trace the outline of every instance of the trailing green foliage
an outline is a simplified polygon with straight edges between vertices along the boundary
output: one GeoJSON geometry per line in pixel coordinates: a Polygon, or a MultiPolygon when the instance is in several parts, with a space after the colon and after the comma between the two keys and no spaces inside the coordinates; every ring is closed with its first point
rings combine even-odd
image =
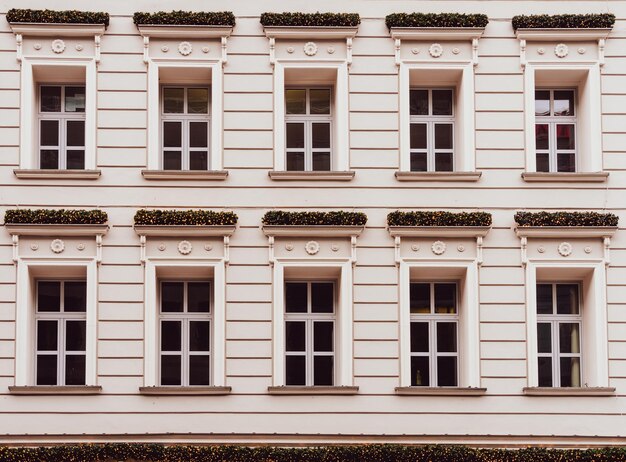
{"type": "Polygon", "coordinates": [[[616,18],[614,14],[606,13],[600,14],[573,14],[551,15],[517,15],[512,18],[512,25],[515,30],[522,28],[612,28],[616,18]]]}
{"type": "Polygon", "coordinates": [[[58,11],[45,9],[46,10],[18,9],[13,8],[8,11],[6,15],[6,20],[10,23],[46,23],[63,24],[67,23],[84,24],[98,24],[109,25],[109,14],[104,12],[92,12],[73,10],[58,11]]]}
{"type": "Polygon", "coordinates": [[[618,225],[618,216],[610,213],[586,212],[517,212],[514,217],[515,222],[521,227],[528,226],[609,226],[613,227],[618,225]]]}
{"type": "Polygon", "coordinates": [[[386,16],[385,21],[388,28],[397,27],[440,27],[461,28],[465,27],[470,28],[482,28],[486,27],[489,21],[487,15],[483,14],[438,13],[394,13],[386,16]]]}
{"type": "Polygon", "coordinates": [[[360,18],[359,14],[353,13],[288,13],[290,12],[276,13],[267,12],[261,14],[260,22],[264,26],[305,26],[314,27],[333,26],[354,27],[360,25],[360,18]]]}
{"type": "Polygon", "coordinates": [[[155,13],[141,12],[135,12],[133,16],[133,20],[136,25],[196,25],[219,26],[235,26],[235,17],[233,13],[228,11],[220,12],[202,12],[180,11],[172,11],[170,12],[160,11],[155,13]]]}
{"type": "Polygon", "coordinates": [[[490,213],[484,212],[456,212],[458,213],[443,211],[416,211],[408,212],[396,211],[388,214],[387,219],[388,226],[491,226],[492,222],[492,217],[490,213]]]}
{"type": "Polygon", "coordinates": [[[107,213],[101,210],[63,209],[52,210],[50,209],[13,209],[5,211],[5,224],[105,224],[108,219],[107,213]]]}
{"type": "Polygon", "coordinates": [[[320,225],[361,226],[365,225],[367,221],[367,217],[364,213],[360,212],[332,211],[328,212],[299,212],[277,211],[269,211],[263,216],[262,223],[265,225],[320,225]]]}
{"type": "Polygon", "coordinates": [[[203,225],[208,226],[235,225],[238,220],[238,216],[232,212],[219,212],[207,210],[188,210],[184,211],[162,210],[148,210],[142,209],[137,211],[134,217],[134,221],[135,225],[203,225]]]}

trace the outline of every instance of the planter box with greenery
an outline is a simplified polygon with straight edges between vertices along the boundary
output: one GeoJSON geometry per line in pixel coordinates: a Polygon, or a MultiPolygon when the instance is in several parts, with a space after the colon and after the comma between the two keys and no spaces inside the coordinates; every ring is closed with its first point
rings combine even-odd
{"type": "Polygon", "coordinates": [[[160,11],[155,13],[141,12],[134,12],[133,20],[142,36],[165,38],[172,37],[199,38],[213,38],[225,36],[229,36],[236,22],[234,14],[228,11],[218,12],[160,11]]]}
{"type": "Polygon", "coordinates": [[[363,230],[367,221],[367,216],[361,212],[334,211],[326,212],[298,212],[280,211],[276,210],[267,212],[262,219],[264,233],[269,236],[296,236],[300,235],[305,236],[355,236],[360,234],[363,230]]]}
{"type": "Polygon", "coordinates": [[[238,219],[237,215],[232,212],[219,212],[208,210],[187,210],[183,211],[167,210],[149,210],[141,209],[136,212],[134,219],[134,228],[137,234],[145,236],[175,236],[179,235],[190,236],[229,236],[234,233],[238,219]]]}
{"type": "Polygon", "coordinates": [[[12,234],[17,235],[101,235],[106,233],[108,229],[108,218],[107,213],[101,210],[65,209],[10,209],[5,212],[4,220],[6,229],[12,234]]]}
{"type": "Polygon", "coordinates": [[[488,234],[492,223],[492,215],[486,212],[458,212],[436,211],[412,211],[408,212],[396,211],[388,214],[387,219],[388,230],[392,236],[405,236],[418,237],[422,236],[441,237],[483,237],[488,234]]]}
{"type": "Polygon", "coordinates": [[[512,17],[512,26],[516,33],[517,38],[529,40],[564,40],[577,41],[602,39],[607,37],[615,22],[615,15],[604,13],[602,14],[575,14],[553,15],[520,15],[512,17]]]}
{"type": "Polygon", "coordinates": [[[338,38],[351,38],[356,35],[360,21],[360,16],[355,13],[291,13],[287,12],[279,13],[266,12],[261,15],[260,21],[264,28],[266,36],[272,38],[325,38],[329,39],[338,38]]]}
{"type": "Polygon", "coordinates": [[[615,215],[610,213],[586,212],[517,212],[514,217],[516,224],[516,234],[521,237],[552,237],[556,238],[565,237],[610,237],[616,232],[619,218],[615,215]]]}
{"type": "Polygon", "coordinates": [[[50,10],[12,9],[7,12],[6,19],[9,23],[13,33],[28,36],[47,36],[77,37],[102,36],[109,24],[109,14],[102,12],[92,12],[73,10],[60,11],[50,10]]]}
{"type": "Polygon", "coordinates": [[[489,22],[487,15],[483,14],[438,13],[393,13],[386,16],[385,22],[389,30],[406,28],[415,29],[439,29],[443,28],[448,29],[470,29],[483,30],[489,22]]]}

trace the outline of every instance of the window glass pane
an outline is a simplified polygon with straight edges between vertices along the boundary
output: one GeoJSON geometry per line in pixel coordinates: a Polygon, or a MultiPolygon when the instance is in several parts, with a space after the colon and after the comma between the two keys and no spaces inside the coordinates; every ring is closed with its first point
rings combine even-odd
{"type": "Polygon", "coordinates": [[[66,351],[85,351],[86,347],[86,321],[82,320],[66,320],[65,344],[66,351]]]}
{"type": "Polygon", "coordinates": [[[437,332],[437,352],[457,352],[457,347],[456,322],[436,322],[437,332]]]}
{"type": "Polygon", "coordinates": [[[194,386],[208,386],[210,383],[210,357],[207,355],[193,355],[189,357],[189,385],[194,386]]]}
{"type": "Polygon", "coordinates": [[[537,172],[548,172],[550,171],[549,162],[549,154],[547,153],[538,153],[536,156],[536,168],[537,172]]]}
{"type": "Polygon", "coordinates": [[[570,357],[562,358],[560,360],[560,381],[561,379],[560,387],[581,387],[580,370],[580,358],[570,357]]]}
{"type": "Polygon", "coordinates": [[[330,282],[311,283],[311,293],[312,313],[332,313],[334,308],[334,284],[330,282]]]}
{"type": "Polygon", "coordinates": [[[57,334],[58,322],[55,320],[39,320],[37,323],[37,351],[56,351],[58,348],[58,339],[57,334]]]}
{"type": "Polygon", "coordinates": [[[36,385],[57,385],[57,355],[37,355],[36,374],[36,385]]]}
{"type": "Polygon", "coordinates": [[[173,386],[181,385],[181,355],[161,355],[161,385],[168,386],[168,385],[173,386]]]}
{"type": "Polygon", "coordinates": [[[183,312],[184,292],[184,282],[161,282],[161,308],[162,312],[183,312]]]}
{"type": "Polygon", "coordinates": [[[61,86],[41,86],[41,103],[40,107],[42,112],[61,112],[61,86]]]}
{"type": "Polygon", "coordinates": [[[312,171],[331,171],[330,153],[328,152],[313,152],[312,155],[312,171]]]}
{"type": "Polygon", "coordinates": [[[304,148],[304,123],[286,123],[287,144],[287,148],[304,148]]]}
{"type": "Polygon", "coordinates": [[[187,308],[189,312],[210,312],[210,284],[207,282],[189,282],[187,286],[188,293],[187,308]]]}
{"type": "Polygon", "coordinates": [[[71,354],[73,355],[67,355],[65,359],[65,385],[85,385],[85,370],[86,356],[83,354],[77,355],[71,354]]]}
{"type": "Polygon", "coordinates": [[[419,150],[427,148],[427,124],[412,123],[410,127],[410,149],[419,149],[419,150]]]}
{"type": "Polygon", "coordinates": [[[552,357],[538,357],[538,386],[543,387],[553,387],[552,372],[552,357]]]}
{"type": "Polygon", "coordinates": [[[301,321],[287,321],[286,324],[286,351],[291,352],[304,352],[306,349],[306,335],[305,333],[306,323],[301,321]]]}
{"type": "Polygon", "coordinates": [[[435,149],[452,149],[453,145],[453,128],[452,124],[435,124],[435,149]]]}
{"type": "Polygon", "coordinates": [[[411,171],[427,171],[427,153],[411,153],[410,157],[411,161],[411,166],[410,164],[411,171]]]}
{"type": "Polygon", "coordinates": [[[333,334],[334,322],[323,321],[325,322],[314,322],[314,346],[313,348],[315,352],[333,352],[333,334]]]}
{"type": "Polygon", "coordinates": [[[306,385],[306,363],[305,356],[286,356],[286,385],[306,385]]]}
{"type": "Polygon", "coordinates": [[[285,285],[285,308],[287,313],[307,312],[307,283],[295,282],[287,282],[285,285]]]}
{"type": "Polygon", "coordinates": [[[410,311],[412,314],[419,313],[430,313],[430,288],[432,286],[428,283],[410,283],[410,311]]]}
{"type": "Polygon", "coordinates": [[[210,325],[209,321],[189,321],[189,351],[210,351],[210,325]]]}
{"type": "Polygon", "coordinates": [[[411,386],[430,386],[429,371],[429,356],[411,356],[411,386]]]}
{"type": "Polygon", "coordinates": [[[435,171],[449,171],[449,172],[453,171],[453,154],[449,152],[445,153],[435,153],[435,171]]]}
{"type": "Polygon", "coordinates": [[[556,288],[557,306],[557,314],[579,314],[578,290],[579,286],[576,284],[557,284],[556,288]]]}
{"type": "Polygon", "coordinates": [[[452,115],[452,90],[432,90],[433,108],[433,115],[452,115]]]}
{"type": "Polygon", "coordinates": [[[164,151],[163,156],[164,154],[163,165],[164,170],[182,170],[182,153],[179,151],[164,151]]]}
{"type": "Polygon", "coordinates": [[[50,146],[54,147],[59,145],[59,121],[55,120],[41,120],[40,123],[41,130],[40,135],[40,146],[50,146]]]}
{"type": "Polygon", "coordinates": [[[557,148],[559,150],[571,150],[575,149],[575,126],[572,124],[556,124],[557,148]]]}
{"type": "Polygon", "coordinates": [[[313,362],[314,371],[313,372],[314,377],[314,381],[313,385],[318,386],[332,386],[334,382],[333,377],[334,376],[333,367],[334,360],[333,356],[315,356],[313,362]]]}
{"type": "Polygon", "coordinates": [[[208,155],[207,151],[192,151],[189,153],[190,161],[189,159],[190,164],[189,166],[190,170],[208,170],[208,155]]]}
{"type": "Polygon", "coordinates": [[[208,105],[209,93],[208,88],[188,88],[187,92],[188,100],[188,105],[187,112],[190,114],[208,114],[208,105]]]}
{"type": "Polygon", "coordinates": [[[182,351],[181,338],[181,321],[161,320],[161,351],[182,351]]]}
{"type": "Polygon", "coordinates": [[[306,114],[306,90],[300,89],[286,89],[285,92],[286,114],[306,114]]]}
{"type": "Polygon", "coordinates": [[[559,323],[559,349],[561,353],[580,353],[580,325],[577,323],[559,323]]]}
{"type": "Polygon", "coordinates": [[[535,116],[550,116],[550,90],[536,90],[535,93],[535,116]]]}
{"type": "Polygon", "coordinates": [[[552,349],[551,323],[538,323],[537,327],[538,337],[538,353],[551,353],[552,349]]]}
{"type": "Polygon", "coordinates": [[[184,88],[163,88],[163,109],[164,113],[184,113],[184,88]]]}
{"type": "Polygon", "coordinates": [[[554,90],[554,108],[553,112],[555,116],[574,116],[574,91],[570,90],[554,90]]]}
{"type": "Polygon", "coordinates": [[[85,113],[85,87],[71,87],[69,86],[65,88],[65,112],[74,112],[85,113]]]}
{"type": "Polygon", "coordinates": [[[302,152],[287,152],[287,171],[305,171],[304,153],[302,152]]]}
{"type": "Polygon", "coordinates": [[[41,312],[56,312],[60,311],[60,282],[54,281],[39,281],[37,287],[37,310],[41,312]]]}
{"type": "Polygon", "coordinates": [[[536,150],[549,150],[549,124],[535,124],[535,132],[536,150]]]}
{"type": "Polygon", "coordinates": [[[67,169],[76,169],[81,170],[85,168],[84,157],[84,150],[67,150],[67,169]]]}
{"type": "Polygon", "coordinates": [[[410,115],[429,115],[428,90],[410,90],[410,115]]]}
{"type": "Polygon", "coordinates": [[[421,353],[425,353],[429,352],[429,322],[411,322],[411,352],[415,353],[417,352],[421,353]]]}
{"type": "Polygon", "coordinates": [[[575,153],[557,153],[557,172],[576,172],[575,161],[575,153]]]}
{"type": "Polygon", "coordinates": [[[164,147],[182,147],[182,126],[181,122],[164,122],[164,127],[163,142],[164,147]]]}
{"type": "Polygon", "coordinates": [[[456,284],[452,283],[437,283],[434,285],[435,289],[434,299],[435,297],[435,313],[456,313],[456,284]]]}
{"type": "Polygon", "coordinates": [[[189,137],[189,141],[190,147],[195,148],[195,147],[204,148],[208,147],[208,124],[205,122],[190,122],[189,127],[190,132],[189,137]]]}
{"type": "Polygon", "coordinates": [[[322,149],[326,148],[330,148],[330,123],[312,123],[312,147],[322,149]]]}
{"type": "Polygon", "coordinates": [[[40,169],[59,169],[59,159],[58,150],[40,150],[40,169]]]}
{"type": "Polygon", "coordinates": [[[331,97],[331,93],[330,89],[310,89],[310,114],[330,114],[331,97]]]}
{"type": "Polygon", "coordinates": [[[457,358],[453,356],[448,356],[444,357],[437,357],[437,386],[457,386],[457,358]]]}
{"type": "Polygon", "coordinates": [[[552,286],[551,284],[537,284],[536,289],[537,314],[553,314],[552,286]]]}
{"type": "Polygon", "coordinates": [[[71,312],[86,312],[86,281],[69,281],[64,283],[64,311],[71,312]]]}

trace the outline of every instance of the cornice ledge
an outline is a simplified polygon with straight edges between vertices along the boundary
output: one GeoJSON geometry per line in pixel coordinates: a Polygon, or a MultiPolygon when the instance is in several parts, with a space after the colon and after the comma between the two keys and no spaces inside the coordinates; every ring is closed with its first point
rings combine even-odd
{"type": "Polygon", "coordinates": [[[161,237],[178,237],[182,236],[203,237],[230,236],[236,231],[236,225],[134,225],[135,232],[140,236],[145,236],[150,237],[154,236],[161,237]]]}
{"type": "Polygon", "coordinates": [[[609,176],[609,172],[565,172],[561,173],[549,172],[523,172],[521,175],[523,180],[527,182],[602,182],[606,182],[609,176]]]}
{"type": "Polygon", "coordinates": [[[263,233],[267,236],[282,237],[280,236],[297,237],[306,237],[310,236],[325,237],[348,237],[357,236],[361,234],[366,226],[350,225],[262,225],[263,233]]]}
{"type": "Polygon", "coordinates": [[[556,40],[573,41],[593,41],[607,38],[612,29],[608,28],[521,28],[516,30],[516,37],[521,40],[534,41],[552,41],[556,40]]]}
{"type": "Polygon", "coordinates": [[[27,236],[100,236],[104,235],[108,232],[109,228],[108,224],[4,224],[10,235],[27,236]]]}
{"type": "Polygon", "coordinates": [[[229,386],[187,386],[189,387],[181,386],[182,387],[174,386],[149,386],[147,387],[139,387],[139,391],[141,395],[164,396],[173,396],[180,395],[191,396],[224,395],[230,394],[233,389],[229,386]]]}
{"type": "Polygon", "coordinates": [[[14,34],[18,34],[26,36],[60,36],[69,37],[92,36],[100,36],[105,33],[105,24],[86,24],[64,23],[18,23],[14,22],[9,24],[11,29],[14,34]]]}
{"type": "Polygon", "coordinates": [[[392,39],[413,40],[438,40],[442,41],[449,40],[471,40],[480,38],[483,35],[485,28],[463,27],[392,27],[390,31],[392,39]]]}
{"type": "Polygon", "coordinates": [[[153,38],[186,38],[193,39],[230,37],[234,26],[200,25],[136,25],[141,36],[153,38]]]}
{"type": "Polygon", "coordinates": [[[524,387],[522,392],[526,395],[531,396],[608,396],[615,396],[616,389],[613,387],[524,387]]]}
{"type": "Polygon", "coordinates": [[[215,181],[219,181],[224,180],[228,177],[229,173],[227,170],[218,170],[198,171],[194,170],[184,171],[160,170],[149,170],[145,169],[140,171],[145,180],[192,180],[215,181]]]}
{"type": "Polygon", "coordinates": [[[39,386],[9,386],[9,393],[16,395],[93,395],[101,393],[103,387],[99,386],[49,386],[41,385],[39,386]]]}
{"type": "Polygon", "coordinates": [[[471,172],[420,172],[396,171],[395,174],[396,180],[401,181],[434,181],[457,182],[474,182],[479,181],[483,173],[479,171],[471,172]]]}
{"type": "Polygon", "coordinates": [[[357,386],[268,386],[268,394],[279,395],[354,395],[358,393],[359,387],[357,386]]]}
{"type": "Polygon", "coordinates": [[[410,387],[396,387],[395,391],[397,395],[412,396],[481,396],[485,395],[487,390],[486,388],[469,387],[430,387],[412,386],[410,387]]]}
{"type": "Polygon", "coordinates": [[[277,171],[273,170],[268,172],[269,177],[273,180],[280,181],[351,181],[355,175],[355,171],[304,171],[306,172],[298,171],[299,172],[291,171],[277,171]]]}
{"type": "Polygon", "coordinates": [[[358,26],[263,26],[264,31],[266,38],[290,39],[343,39],[354,38],[358,31],[358,26]]]}
{"type": "Polygon", "coordinates": [[[515,232],[518,237],[545,238],[599,238],[612,237],[617,231],[619,227],[601,226],[516,226],[515,232]]]}
{"type": "Polygon", "coordinates": [[[101,175],[101,170],[89,170],[55,169],[50,170],[48,169],[14,169],[13,172],[16,177],[22,179],[43,179],[66,180],[97,180],[101,175]]]}
{"type": "Polygon", "coordinates": [[[484,237],[490,232],[491,226],[388,226],[388,231],[392,237],[479,237],[484,237]]]}

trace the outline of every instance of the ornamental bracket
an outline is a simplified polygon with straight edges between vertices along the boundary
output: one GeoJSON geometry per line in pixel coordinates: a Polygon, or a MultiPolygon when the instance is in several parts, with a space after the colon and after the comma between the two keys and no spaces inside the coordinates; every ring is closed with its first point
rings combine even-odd
{"type": "Polygon", "coordinates": [[[525,236],[520,238],[521,246],[521,258],[522,266],[525,268],[528,262],[527,253],[527,236],[526,238],[525,236]]]}
{"type": "Polygon", "coordinates": [[[13,250],[12,259],[15,264],[16,263],[18,262],[19,248],[19,235],[13,233],[12,238],[12,252],[13,250]]]}
{"type": "Polygon", "coordinates": [[[146,260],[146,236],[142,234],[141,236],[140,234],[140,258],[141,264],[145,266],[146,260]]]}
{"type": "Polygon", "coordinates": [[[275,47],[275,38],[270,36],[269,41],[269,51],[270,63],[273,67],[274,66],[276,62],[275,47]]]}
{"type": "Polygon", "coordinates": [[[16,34],[17,54],[17,61],[21,63],[23,56],[23,38],[22,34],[16,34]]]}

